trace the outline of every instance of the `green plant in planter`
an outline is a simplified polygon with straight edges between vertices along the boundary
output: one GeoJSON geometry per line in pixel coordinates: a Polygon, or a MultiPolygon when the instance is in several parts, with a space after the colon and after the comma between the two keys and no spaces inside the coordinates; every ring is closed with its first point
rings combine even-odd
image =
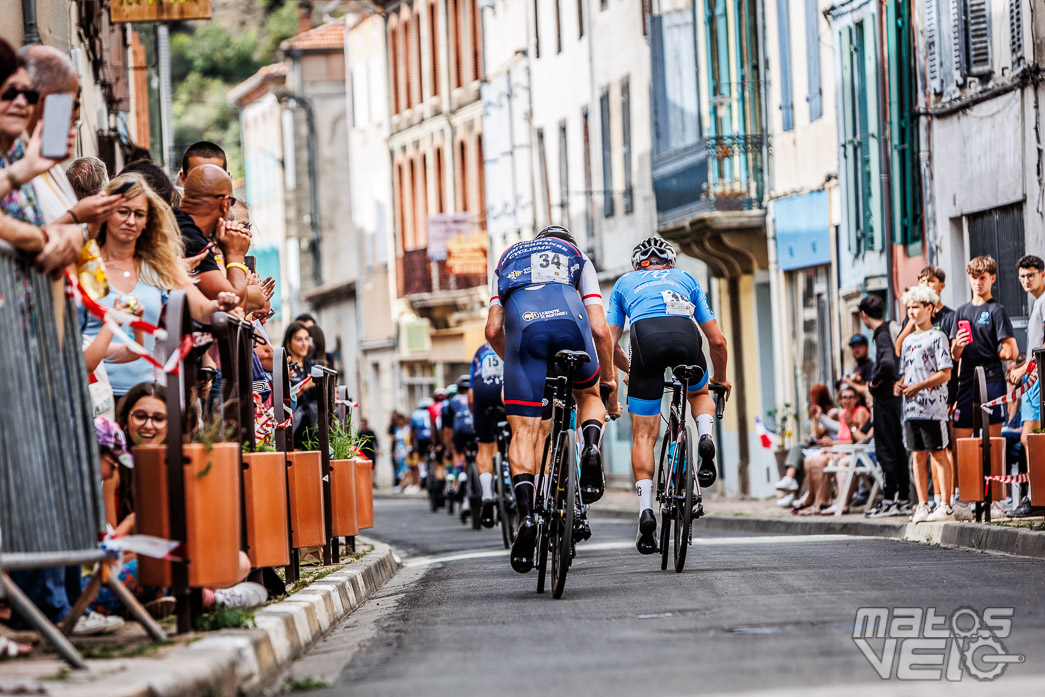
{"type": "Polygon", "coordinates": [[[242,447],[243,453],[272,453],[277,452],[276,448],[272,445],[263,441],[258,441],[252,446],[249,441],[244,441],[242,447]]]}
{"type": "MultiPolygon", "coordinates": [[[[236,430],[234,426],[225,424],[221,410],[216,410],[213,414],[202,421],[201,426],[185,436],[183,442],[187,444],[200,444],[204,446],[204,451],[209,454],[213,451],[215,444],[235,441],[236,430]]],[[[206,466],[194,475],[199,478],[206,476],[212,470],[213,460],[208,460],[206,466]]]]}

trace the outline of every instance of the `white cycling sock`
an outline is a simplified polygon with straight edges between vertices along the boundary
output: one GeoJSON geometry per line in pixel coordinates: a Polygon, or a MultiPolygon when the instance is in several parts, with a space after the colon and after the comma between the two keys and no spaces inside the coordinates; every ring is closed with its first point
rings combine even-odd
{"type": "Polygon", "coordinates": [[[636,480],[635,489],[638,497],[640,513],[644,510],[653,508],[653,500],[652,495],[653,487],[653,483],[651,479],[636,480]]]}
{"type": "Polygon", "coordinates": [[[489,499],[494,498],[493,487],[493,473],[479,473],[479,479],[482,492],[482,497],[485,499],[489,499]]]}
{"type": "Polygon", "coordinates": [[[703,436],[712,434],[713,426],[713,417],[709,414],[698,414],[696,418],[696,422],[698,434],[698,438],[703,436]]]}

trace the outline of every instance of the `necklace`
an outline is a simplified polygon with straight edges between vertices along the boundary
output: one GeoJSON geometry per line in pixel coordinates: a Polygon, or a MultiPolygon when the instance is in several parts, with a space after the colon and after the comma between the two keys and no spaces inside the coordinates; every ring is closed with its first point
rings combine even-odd
{"type": "Polygon", "coordinates": [[[132,272],[136,272],[136,267],[132,267],[132,270],[128,270],[124,267],[122,267],[113,260],[108,258],[103,257],[103,261],[108,264],[122,271],[124,278],[129,278],[132,276],[132,272]]]}

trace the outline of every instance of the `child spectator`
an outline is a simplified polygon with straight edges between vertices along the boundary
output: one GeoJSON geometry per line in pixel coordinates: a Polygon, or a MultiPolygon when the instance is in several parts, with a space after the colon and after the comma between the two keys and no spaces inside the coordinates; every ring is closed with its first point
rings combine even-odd
{"type": "Polygon", "coordinates": [[[894,385],[895,395],[903,397],[904,444],[911,454],[918,504],[912,516],[912,522],[948,520],[954,516],[949,501],[944,501],[930,514],[928,502],[928,472],[927,453],[932,462],[931,470],[935,490],[939,492],[953,491],[953,474],[946,452],[948,445],[947,408],[947,386],[952,366],[948,340],[942,331],[933,327],[933,312],[939,300],[938,295],[928,287],[920,285],[908,289],[902,298],[912,330],[903,341],[901,356],[901,380],[894,385]]]}
{"type": "MultiPolygon", "coordinates": [[[[1024,290],[1034,298],[1028,321],[1026,354],[1025,360],[1017,361],[1017,366],[1008,373],[1009,381],[1015,384],[1026,381],[1029,362],[1033,357],[1033,351],[1045,342],[1045,261],[1035,255],[1026,255],[1017,262],[1018,278],[1024,290]]],[[[1027,448],[1027,436],[1041,426],[1040,407],[1040,381],[1035,381],[1020,400],[1021,442],[1024,453],[1027,448]]],[[[1025,517],[1045,514],[1045,509],[1031,506],[1029,497],[1025,495],[1012,513],[1012,517],[1025,517]]]]}
{"type": "MultiPolygon", "coordinates": [[[[954,401],[956,405],[953,422],[955,439],[972,437],[973,423],[973,388],[975,367],[983,366],[986,374],[987,400],[1003,396],[1006,389],[1005,374],[1002,361],[1014,359],[1019,352],[1011,321],[1005,309],[992,295],[992,289],[996,280],[997,264],[990,255],[973,258],[966,267],[973,296],[972,300],[956,309],[955,321],[950,334],[952,358],[958,365],[958,390],[954,401]]],[[[989,418],[989,428],[991,437],[999,437],[1004,419],[1001,407],[994,407],[989,418]]]]}

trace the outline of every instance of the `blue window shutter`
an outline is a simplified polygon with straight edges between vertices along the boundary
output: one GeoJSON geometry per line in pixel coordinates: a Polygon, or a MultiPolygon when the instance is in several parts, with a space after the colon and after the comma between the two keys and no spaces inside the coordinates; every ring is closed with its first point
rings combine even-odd
{"type": "Polygon", "coordinates": [[[780,63],[781,111],[784,131],[792,131],[794,126],[793,91],[791,73],[790,38],[789,23],[789,0],[777,0],[778,23],[780,51],[780,63]]]}
{"type": "Polygon", "coordinates": [[[817,0],[805,0],[807,70],[808,74],[808,98],[810,123],[821,117],[823,113],[819,29],[819,13],[817,0]]]}

